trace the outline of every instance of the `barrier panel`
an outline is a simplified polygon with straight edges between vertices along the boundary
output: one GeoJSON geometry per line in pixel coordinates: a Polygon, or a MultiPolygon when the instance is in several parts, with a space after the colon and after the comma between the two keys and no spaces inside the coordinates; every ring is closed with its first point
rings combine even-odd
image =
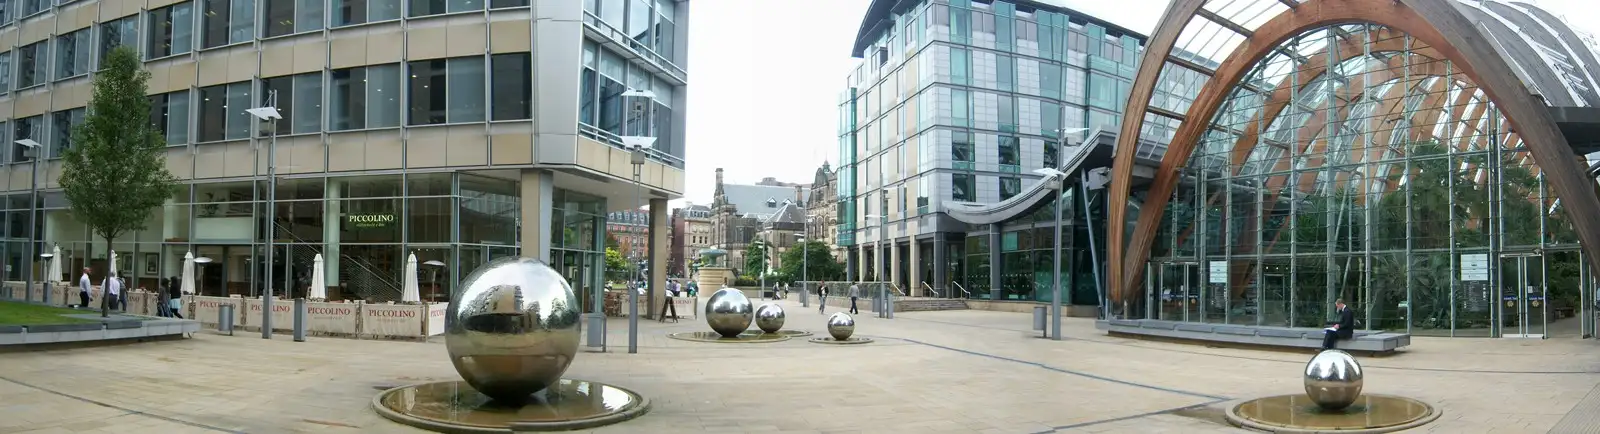
{"type": "Polygon", "coordinates": [[[359,312],[362,305],[354,303],[307,302],[307,309],[308,318],[307,325],[307,332],[318,335],[347,336],[355,336],[359,330],[359,312]]]}
{"type": "Polygon", "coordinates": [[[362,304],[360,315],[360,333],[361,337],[386,338],[419,338],[424,337],[424,318],[427,313],[427,305],[418,305],[362,304]]]}
{"type": "Polygon", "coordinates": [[[448,304],[444,303],[427,304],[427,309],[428,315],[426,321],[426,327],[427,331],[426,335],[433,336],[444,334],[446,321],[445,317],[447,312],[448,304]]]}
{"type": "Polygon", "coordinates": [[[215,327],[221,305],[233,305],[235,313],[234,317],[235,327],[244,325],[243,315],[238,315],[237,312],[241,312],[244,299],[236,297],[191,296],[193,301],[193,315],[188,318],[200,320],[203,326],[208,325],[215,327]]]}
{"type": "MultiPolygon", "coordinates": [[[[273,302],[272,325],[273,330],[292,330],[293,326],[293,299],[287,299],[275,298],[273,302]]],[[[245,304],[248,314],[251,318],[247,320],[259,328],[263,309],[263,301],[258,298],[247,299],[245,304]]]]}

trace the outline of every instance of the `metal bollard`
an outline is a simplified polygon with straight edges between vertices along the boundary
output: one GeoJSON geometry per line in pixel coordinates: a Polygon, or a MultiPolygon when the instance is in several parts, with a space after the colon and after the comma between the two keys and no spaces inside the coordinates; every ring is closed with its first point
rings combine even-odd
{"type": "Polygon", "coordinates": [[[605,333],[606,319],[604,313],[584,313],[586,331],[587,335],[587,346],[591,348],[604,348],[606,344],[605,339],[605,333]]]}
{"type": "Polygon", "coordinates": [[[1048,308],[1045,306],[1034,306],[1033,313],[1033,330],[1044,332],[1046,328],[1047,318],[1048,317],[1047,312],[1048,308]]]}
{"type": "Polygon", "coordinates": [[[233,330],[234,306],[230,304],[224,304],[219,306],[218,317],[218,331],[221,332],[226,333],[231,336],[233,335],[233,330]]]}
{"type": "Polygon", "coordinates": [[[294,303],[293,332],[293,340],[296,342],[306,342],[306,326],[308,314],[306,300],[303,298],[295,298],[294,303]]]}

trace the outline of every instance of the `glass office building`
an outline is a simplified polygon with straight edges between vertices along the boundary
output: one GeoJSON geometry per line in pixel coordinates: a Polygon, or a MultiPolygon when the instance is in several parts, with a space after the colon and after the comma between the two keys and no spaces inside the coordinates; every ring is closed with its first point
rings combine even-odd
{"type": "MultiPolygon", "coordinates": [[[[930,0],[917,2],[873,1],[858,34],[853,54],[862,58],[840,102],[838,197],[839,243],[849,251],[850,271],[859,279],[893,282],[911,294],[1025,301],[1049,301],[1054,251],[1054,198],[1024,197],[1045,179],[1033,170],[1062,167],[1064,149],[1081,145],[1096,128],[1110,134],[1119,122],[1146,36],[1079,12],[1034,1],[930,0]],[[1024,200],[1026,210],[996,222],[951,217],[954,209],[1024,200]]],[[[1064,236],[1063,268],[1074,275],[1070,304],[1097,305],[1095,262],[1089,233],[1104,233],[1104,194],[1076,183],[1085,171],[1071,173],[1074,185],[1061,191],[1068,227],[1064,236]]],[[[1154,119],[1147,124],[1151,135],[1137,145],[1147,160],[1159,160],[1174,121],[1154,119]]],[[[1182,81],[1162,89],[1163,98],[1181,102],[1193,97],[1182,81]]]]}
{"type": "Polygon", "coordinates": [[[181,189],[137,231],[112,241],[121,274],[150,289],[159,277],[178,275],[185,252],[212,260],[199,269],[201,293],[254,296],[264,292],[265,252],[272,247],[276,291],[298,296],[309,286],[312,258],[323,255],[331,299],[397,300],[407,257],[416,254],[426,299],[446,300],[452,284],[488,260],[517,255],[541,258],[561,270],[585,298],[603,283],[603,238],[607,212],[651,204],[665,227],[665,202],[683,192],[686,36],[687,0],[598,0],[544,3],[533,9],[528,0],[459,1],[335,0],[326,3],[289,0],[84,0],[0,2],[0,143],[29,138],[47,146],[38,166],[38,207],[29,206],[31,164],[18,151],[0,153],[6,191],[0,247],[6,281],[43,277],[37,253],[60,247],[66,274],[49,279],[75,279],[81,266],[95,266],[96,281],[106,268],[105,244],[73,217],[56,181],[72,127],[82,122],[99,59],[116,46],[135,47],[150,73],[151,126],[168,140],[167,167],[181,180],[181,189]],[[623,136],[654,136],[637,180],[623,136]],[[260,123],[243,110],[272,102],[284,116],[275,123],[260,123]],[[277,167],[276,205],[266,204],[269,162],[277,167]],[[629,89],[650,92],[653,96],[623,96],[629,89]]]}

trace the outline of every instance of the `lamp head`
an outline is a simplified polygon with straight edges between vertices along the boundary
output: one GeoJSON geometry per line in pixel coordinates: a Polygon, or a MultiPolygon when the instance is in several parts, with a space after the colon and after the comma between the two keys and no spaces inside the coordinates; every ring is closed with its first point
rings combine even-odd
{"type": "Polygon", "coordinates": [[[268,121],[282,119],[281,115],[277,108],[273,107],[260,107],[256,108],[247,109],[246,112],[260,120],[264,121],[268,121]]]}

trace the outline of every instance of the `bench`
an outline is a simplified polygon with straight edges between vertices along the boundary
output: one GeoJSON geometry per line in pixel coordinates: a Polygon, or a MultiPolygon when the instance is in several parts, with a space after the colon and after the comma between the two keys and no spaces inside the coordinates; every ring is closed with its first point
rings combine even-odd
{"type": "MultiPolygon", "coordinates": [[[[1115,319],[1096,321],[1096,328],[1114,335],[1163,338],[1191,341],[1212,342],[1252,346],[1317,349],[1321,347],[1324,334],[1322,328],[1302,328],[1213,324],[1159,320],[1140,319],[1136,320],[1115,319]]],[[[1373,353],[1390,353],[1410,344],[1410,334],[1379,331],[1357,330],[1351,339],[1337,341],[1336,348],[1353,351],[1373,353]]]]}

